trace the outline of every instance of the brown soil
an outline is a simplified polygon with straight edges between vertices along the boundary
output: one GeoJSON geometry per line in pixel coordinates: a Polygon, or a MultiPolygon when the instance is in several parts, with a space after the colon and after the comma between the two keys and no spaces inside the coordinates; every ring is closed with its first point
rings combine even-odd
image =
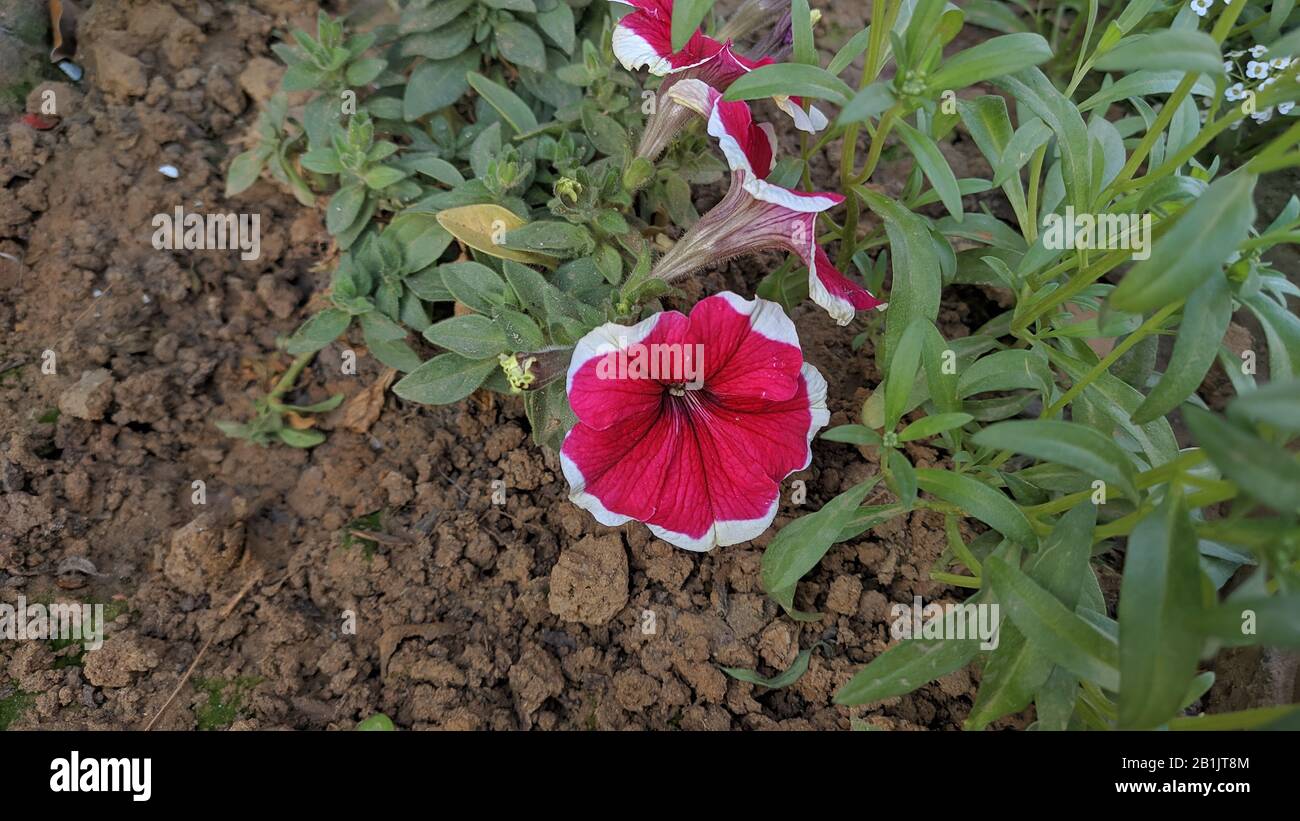
{"type": "MultiPolygon", "coordinates": [[[[292,27],[312,24],[315,3],[267,0],[229,6],[204,0],[98,0],[80,20],[78,60],[88,68],[81,85],[57,85],[58,127],[39,132],[16,120],[0,129],[0,253],[0,293],[0,599],[107,602],[116,613],[104,649],[86,656],[39,641],[0,645],[0,699],[32,693],[13,728],[140,728],[155,717],[207,642],[210,647],[159,722],[159,728],[346,728],[379,711],[404,728],[848,728],[853,717],[882,728],[957,729],[971,706],[976,675],[967,670],[865,710],[832,706],[833,692],[890,643],[888,605],[894,601],[959,599],[963,595],[927,578],[944,542],[941,519],[921,512],[835,548],[799,588],[798,605],[827,614],[805,625],[782,615],[759,587],[760,553],[774,530],[754,542],[697,556],[656,541],[640,524],[605,529],[570,502],[555,458],[531,444],[521,401],[479,394],[451,408],[427,408],[384,395],[381,415],[365,434],[344,429],[341,410],[322,421],[329,441],[309,452],[227,439],[212,422],[249,416],[252,402],[289,363],[275,343],[309,315],[330,268],[330,244],[320,217],[265,180],[231,202],[222,198],[224,170],[279,73],[268,47],[292,27]],[[149,220],[175,208],[261,213],[262,257],[243,263],[235,252],[156,252],[149,220]],[[732,680],[719,665],[779,672],[817,641],[825,642],[798,683],[779,692],[732,680]],[[377,543],[348,540],[349,522],[378,511],[386,537],[377,543]],[[66,570],[75,557],[89,559],[98,575],[66,570]],[[493,504],[493,481],[504,480],[506,504],[493,504]],[[44,351],[54,351],[57,373],[42,373],[44,351]],[[194,505],[195,482],[204,482],[206,505],[194,505]],[[157,171],[165,163],[181,171],[174,181],[157,171]]],[[[863,320],[847,332],[807,305],[796,313],[807,357],[829,380],[833,424],[849,422],[878,379],[869,342],[859,353],[849,347],[863,320]]],[[[355,398],[384,377],[357,339],[358,374],[342,375],[343,342],[326,348],[302,377],[296,400],[316,401],[338,391],[355,398]]],[[[849,446],[822,442],[805,472],[808,511],[877,470],[849,446]]],[[[759,259],[708,275],[688,289],[692,300],[724,286],[749,294],[770,261],[759,259]]],[[[981,294],[967,292],[940,312],[944,333],[958,337],[982,320],[981,294]]],[[[938,460],[936,452],[911,444],[908,453],[921,466],[938,460]]],[[[799,513],[787,494],[778,525],[799,513]]]]}

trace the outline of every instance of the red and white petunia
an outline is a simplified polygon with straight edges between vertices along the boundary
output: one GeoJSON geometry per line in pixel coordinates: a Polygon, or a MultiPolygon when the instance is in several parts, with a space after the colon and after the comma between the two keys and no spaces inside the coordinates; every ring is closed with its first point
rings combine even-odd
{"type": "Polygon", "coordinates": [[[675,311],[660,312],[632,327],[609,323],[592,331],[577,344],[567,375],[568,398],[578,422],[567,435],[560,452],[563,471],[571,487],[570,498],[608,527],[634,520],[644,522],[657,537],[688,550],[701,551],[751,540],[769,528],[778,508],[780,482],[791,473],[806,468],[811,459],[810,441],[829,420],[825,381],[814,367],[804,362],[794,325],[776,303],[723,292],[700,301],[688,316],[675,311]],[[666,367],[656,372],[646,361],[687,363],[692,374],[666,367]]]}
{"type": "MultiPolygon", "coordinates": [[[[618,21],[613,32],[612,43],[615,55],[629,71],[645,68],[652,74],[666,78],[659,90],[656,106],[647,123],[637,155],[653,160],[663,151],[689,118],[689,112],[684,111],[667,95],[671,86],[683,79],[696,79],[724,91],[737,79],[752,70],[776,62],[771,56],[751,59],[737,53],[731,40],[719,41],[697,30],[680,52],[672,50],[671,31],[673,0],[612,0],[617,3],[633,6],[633,11],[618,21]]],[[[801,98],[780,95],[773,98],[777,106],[791,116],[796,128],[812,133],[826,127],[828,120],[822,112],[811,106],[805,112],[801,98]]]]}
{"type": "Polygon", "coordinates": [[[816,239],[816,215],[841,203],[844,197],[836,193],[805,193],[773,184],[766,180],[774,165],[775,137],[769,124],[755,124],[745,102],[723,102],[717,90],[697,81],[685,80],[675,84],[670,93],[677,102],[707,118],[709,134],[716,137],[732,171],[732,185],[723,200],[700,219],[655,266],[654,275],[670,281],[705,266],[764,249],[781,247],[798,255],[809,269],[809,293],[841,326],[850,322],[858,309],[883,309],[886,305],[836,269],[816,239]]]}

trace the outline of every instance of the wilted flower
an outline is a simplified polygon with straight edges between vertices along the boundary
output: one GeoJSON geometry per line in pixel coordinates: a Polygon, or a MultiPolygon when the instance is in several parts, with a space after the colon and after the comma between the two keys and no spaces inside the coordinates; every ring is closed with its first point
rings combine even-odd
{"type": "MultiPolygon", "coordinates": [[[[672,49],[671,27],[673,0],[612,0],[635,7],[633,11],[618,21],[613,33],[612,44],[615,55],[629,72],[644,67],[652,74],[666,77],[659,90],[638,149],[638,156],[653,160],[668,146],[690,119],[690,112],[685,110],[668,95],[672,86],[684,79],[698,79],[715,88],[725,90],[737,79],[752,70],[776,62],[770,55],[752,59],[737,53],[731,41],[718,41],[697,30],[680,52],[672,49]]],[[[797,128],[814,133],[829,124],[827,118],[813,106],[804,112],[801,100],[782,95],[774,98],[775,103],[792,117],[797,128]]]]}
{"type": "Polygon", "coordinates": [[[829,420],[825,381],[814,367],[803,362],[795,327],[777,304],[724,292],[699,301],[688,317],[676,311],[661,312],[631,327],[610,323],[592,331],[577,344],[568,372],[568,397],[578,422],[567,435],[560,453],[563,472],[571,487],[570,498],[607,527],[633,520],[644,522],[657,537],[688,550],[700,551],[751,540],[768,528],[777,512],[780,480],[810,464],[810,440],[829,420]]]}
{"type": "Polygon", "coordinates": [[[684,80],[673,86],[673,99],[706,117],[709,134],[717,138],[732,171],[731,186],[723,200],[700,219],[655,266],[654,275],[671,281],[697,269],[737,256],[771,248],[783,248],[798,255],[809,269],[809,295],[842,326],[852,320],[856,311],[871,308],[883,309],[886,305],[836,269],[817,241],[815,227],[816,215],[844,201],[838,193],[805,193],[774,185],[766,180],[774,165],[775,137],[769,124],[754,124],[749,107],[743,102],[722,102],[718,91],[696,80],[684,80]]]}

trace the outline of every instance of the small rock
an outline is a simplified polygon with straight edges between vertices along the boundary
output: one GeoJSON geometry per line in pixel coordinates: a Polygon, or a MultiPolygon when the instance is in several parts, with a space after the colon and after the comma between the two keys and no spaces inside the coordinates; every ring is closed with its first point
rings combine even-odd
{"type": "Polygon", "coordinates": [[[83,372],[78,382],[60,396],[58,404],[61,413],[84,420],[95,421],[102,419],[112,399],[114,380],[110,371],[102,368],[83,372]]]}
{"type": "Polygon", "coordinates": [[[228,512],[215,510],[203,513],[173,534],[170,547],[163,564],[164,575],[182,592],[195,595],[205,592],[210,585],[218,584],[236,565],[242,556],[244,547],[245,529],[243,521],[235,518],[228,512]]]}
{"type": "Polygon", "coordinates": [[[863,586],[858,578],[847,575],[839,575],[832,582],[827,598],[826,607],[832,612],[842,615],[853,615],[857,613],[863,586]]]}
{"type": "Polygon", "coordinates": [[[91,59],[94,69],[93,76],[96,84],[107,96],[121,100],[131,97],[143,97],[148,89],[148,76],[142,62],[103,43],[95,44],[91,54],[91,59]]]}
{"type": "Polygon", "coordinates": [[[132,632],[124,632],[107,639],[99,649],[88,651],[85,656],[83,671],[86,679],[95,687],[118,688],[130,686],[134,674],[151,670],[159,664],[158,654],[144,643],[142,639],[132,632]]]}
{"type": "Polygon", "coordinates": [[[605,624],[626,605],[628,598],[628,562],[621,538],[617,533],[603,536],[588,536],[563,551],[550,575],[550,586],[548,602],[550,611],[565,621],[575,621],[590,625],[605,624]]]}

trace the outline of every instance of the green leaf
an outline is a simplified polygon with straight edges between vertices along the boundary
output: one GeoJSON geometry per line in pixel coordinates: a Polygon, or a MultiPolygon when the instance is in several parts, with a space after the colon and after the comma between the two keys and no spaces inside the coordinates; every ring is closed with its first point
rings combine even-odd
{"type": "Polygon", "coordinates": [[[872,660],[834,695],[834,703],[844,705],[863,705],[911,692],[929,682],[963,667],[972,661],[979,652],[979,638],[966,640],[912,638],[900,641],[872,660]]]}
{"type": "Polygon", "coordinates": [[[743,668],[729,667],[721,667],[725,673],[735,679],[772,689],[781,689],[798,681],[804,674],[809,666],[811,654],[821,644],[819,643],[801,652],[787,670],[775,676],[768,678],[762,677],[755,671],[743,668]]]}
{"type": "Polygon", "coordinates": [[[1198,625],[1201,631],[1228,646],[1245,646],[1254,645],[1278,647],[1300,647],[1300,593],[1285,593],[1271,596],[1231,598],[1222,604],[1206,611],[1201,616],[1198,625]]]}
{"type": "Polygon", "coordinates": [[[794,63],[778,63],[766,65],[744,74],[729,87],[723,99],[729,101],[760,99],[773,96],[797,96],[828,100],[843,107],[854,94],[853,89],[836,76],[817,66],[794,63]]]}
{"type": "Polygon", "coordinates": [[[953,218],[960,222],[963,215],[961,195],[955,175],[936,143],[927,135],[917,130],[904,121],[900,120],[895,123],[896,130],[953,218]]]}
{"type": "Polygon", "coordinates": [[[880,115],[894,104],[896,100],[888,82],[878,81],[870,84],[855,94],[851,100],[844,106],[837,120],[839,125],[863,122],[880,115]]]}
{"type": "Polygon", "coordinates": [[[1251,433],[1214,414],[1189,405],[1183,409],[1183,416],[1196,441],[1225,476],[1258,502],[1283,513],[1300,512],[1300,464],[1291,453],[1268,443],[1251,433]]]}
{"type": "Polygon", "coordinates": [[[1038,539],[1028,520],[1018,506],[1000,492],[966,475],[938,469],[922,468],[916,470],[918,484],[921,489],[957,506],[970,515],[989,525],[1012,541],[1029,550],[1038,549],[1038,539]]]}
{"type": "Polygon", "coordinates": [[[934,239],[925,220],[890,198],[860,186],[853,188],[870,208],[882,217],[890,244],[893,277],[883,345],[878,346],[877,361],[883,365],[888,362],[889,354],[913,319],[922,318],[933,322],[938,312],[941,283],[940,265],[934,239]]]}
{"type": "Polygon", "coordinates": [[[355,183],[340,188],[331,198],[327,206],[326,215],[326,226],[329,233],[337,235],[349,228],[354,223],[366,200],[366,190],[364,186],[355,183]]]}
{"type": "Polygon", "coordinates": [[[1201,607],[1201,576],[1196,538],[1180,498],[1168,489],[1160,506],[1136,525],[1128,541],[1118,607],[1120,637],[1119,657],[1122,686],[1117,704],[1120,727],[1140,729],[1155,727],[1177,714],[1194,676],[1203,640],[1196,627],[1201,607]]]}
{"type": "Polygon", "coordinates": [[[555,3],[550,10],[538,12],[536,19],[539,29],[566,54],[572,54],[576,41],[575,22],[573,10],[565,1],[555,3]]]}
{"type": "Polygon", "coordinates": [[[371,168],[364,174],[364,180],[367,187],[376,190],[381,190],[407,177],[407,172],[391,166],[380,165],[371,168]]]}
{"type": "Polygon", "coordinates": [[[1259,292],[1241,299],[1258,320],[1264,331],[1268,345],[1270,378],[1275,381],[1287,380],[1300,376],[1300,317],[1259,292]]]}
{"type": "Polygon", "coordinates": [[[385,59],[375,57],[362,59],[350,64],[346,72],[346,80],[348,85],[356,87],[369,85],[382,73],[387,66],[385,59]]]}
{"type": "Polygon", "coordinates": [[[494,108],[516,133],[525,133],[538,129],[538,123],[532,111],[524,101],[507,88],[474,71],[466,75],[470,86],[490,105],[494,108]]]}
{"type": "Polygon", "coordinates": [[[1292,380],[1287,382],[1274,382],[1242,395],[1233,400],[1228,407],[1228,413],[1231,418],[1267,424],[1292,433],[1300,433],[1300,380],[1292,380]]]}
{"type": "Polygon", "coordinates": [[[465,74],[479,66],[481,58],[477,49],[472,49],[450,59],[423,63],[417,67],[406,84],[403,99],[403,116],[408,121],[413,121],[431,112],[437,111],[456,102],[470,88],[465,74]]]}
{"type": "Polygon", "coordinates": [[[1051,47],[1041,35],[1027,32],[1004,35],[992,38],[946,58],[938,69],[929,77],[929,88],[936,91],[955,90],[1046,62],[1052,57],[1051,47]]]}
{"type": "Polygon", "coordinates": [[[325,435],[319,431],[310,429],[306,430],[299,430],[288,427],[283,427],[275,431],[282,442],[293,447],[307,449],[323,443],[326,439],[325,435]]]}
{"type": "Polygon", "coordinates": [[[715,0],[677,0],[672,7],[671,36],[671,43],[674,51],[681,51],[686,45],[699,28],[704,19],[714,4],[715,0]]]}
{"type": "Polygon", "coordinates": [[[915,469],[906,456],[899,450],[890,448],[888,452],[886,462],[892,487],[897,495],[899,504],[909,507],[915,506],[918,488],[918,482],[915,469]]]}
{"type": "Polygon", "coordinates": [[[930,322],[922,318],[915,318],[905,330],[891,356],[886,372],[890,375],[885,384],[885,431],[893,431],[905,411],[906,404],[918,374],[925,331],[930,322]]]}
{"type": "Polygon", "coordinates": [[[441,265],[438,269],[444,285],[456,300],[481,314],[491,315],[494,307],[505,304],[506,284],[496,272],[481,263],[464,261],[441,265]]]}
{"type": "MultiPolygon", "coordinates": [[[[1083,392],[1083,397],[1089,400],[1089,404],[1135,439],[1151,466],[1158,466],[1173,460],[1178,454],[1178,445],[1169,422],[1162,417],[1138,426],[1130,421],[1130,417],[1144,399],[1139,392],[1108,372],[1103,372],[1094,379],[1083,392]]],[[[1052,362],[1067,374],[1071,380],[1079,381],[1090,369],[1089,365],[1050,346],[1043,347],[1052,362]]]]}
{"type": "Polygon", "coordinates": [[[1045,462],[1053,462],[1077,469],[1087,475],[1118,487],[1128,499],[1136,502],[1140,498],[1134,482],[1135,477],[1134,466],[1123,450],[1104,434],[1078,423],[1055,420],[1011,420],[989,426],[975,435],[971,441],[978,445],[1025,454],[1045,462]]]}
{"type": "MultiPolygon", "coordinates": [[[[985,665],[980,686],[966,726],[972,729],[981,729],[993,720],[1023,710],[1049,680],[1054,666],[1049,658],[1025,637],[1012,623],[1004,620],[999,635],[998,645],[985,665]]],[[[1084,502],[1062,516],[1028,569],[1028,576],[1059,599],[1067,609],[1075,607],[1079,597],[1080,581],[1089,570],[1088,563],[1091,552],[1091,536],[1096,520],[1096,507],[1084,502]]]]}
{"type": "Polygon", "coordinates": [[[416,368],[393,386],[393,392],[400,397],[420,404],[446,404],[456,402],[470,395],[498,365],[496,359],[472,360],[454,353],[446,353],[435,357],[416,368]]]}
{"type": "Polygon", "coordinates": [[[879,480],[878,476],[861,483],[835,497],[816,512],[804,515],[782,528],[766,549],[763,556],[761,577],[764,588],[771,595],[787,590],[792,591],[799,579],[816,566],[831,545],[838,541],[842,530],[852,518],[862,501],[879,480]]]}
{"type": "Polygon", "coordinates": [[[1191,293],[1185,307],[1169,362],[1157,383],[1131,417],[1133,423],[1144,424],[1167,414],[1189,397],[1199,388],[1213,362],[1228,327],[1232,313],[1232,298],[1226,277],[1212,276],[1191,293]]]}
{"type": "Polygon", "coordinates": [[[320,350],[338,338],[347,328],[351,321],[351,316],[348,312],[335,308],[329,308],[316,314],[303,323],[286,342],[286,351],[294,356],[320,350]]]}
{"type": "Polygon", "coordinates": [[[859,31],[838,50],[826,68],[831,74],[838,75],[847,68],[856,58],[864,53],[869,46],[871,38],[871,28],[869,26],[859,31]]]}
{"type": "Polygon", "coordinates": [[[355,729],[358,731],[394,731],[395,727],[391,719],[386,715],[382,713],[378,713],[358,723],[355,729]]]}
{"type": "Polygon", "coordinates": [[[541,38],[533,28],[517,21],[503,21],[495,26],[495,43],[502,57],[512,63],[542,72],[546,72],[547,66],[545,46],[541,38]]]}
{"type": "Polygon", "coordinates": [[[1180,215],[1173,227],[1154,244],[1149,258],[1135,263],[1108,298],[1108,304],[1116,310],[1139,313],[1155,310],[1190,294],[1206,279],[1222,270],[1223,265],[1247,236],[1255,218],[1253,199],[1256,176],[1239,170],[1214,182],[1205,193],[1180,215]]]}
{"type": "Polygon", "coordinates": [[[247,151],[238,155],[232,160],[227,172],[226,180],[225,197],[231,197],[240,193],[252,186],[258,179],[264,164],[263,160],[256,151],[247,151]]]}
{"type": "Polygon", "coordinates": [[[808,0],[791,0],[791,16],[793,47],[792,56],[794,62],[809,65],[818,65],[818,59],[814,44],[811,15],[808,0]]]}
{"type": "Polygon", "coordinates": [[[564,258],[574,258],[587,255],[594,250],[595,244],[590,232],[584,227],[567,222],[555,221],[539,221],[529,223],[509,231],[503,235],[501,244],[508,248],[523,251],[541,253],[564,258]]]}
{"type": "Polygon", "coordinates": [[[822,433],[820,438],[826,441],[839,442],[858,445],[877,446],[881,444],[881,437],[873,430],[862,425],[850,424],[827,429],[822,433]]]}
{"type": "Polygon", "coordinates": [[[1195,29],[1168,29],[1146,34],[1133,35],[1122,40],[1116,47],[1095,60],[1092,67],[1101,71],[1172,70],[1219,75],[1224,71],[1223,59],[1216,41],[1208,34],[1195,29]]]}
{"type": "Polygon", "coordinates": [[[945,431],[960,427],[972,421],[973,417],[969,414],[958,412],[951,412],[926,416],[908,425],[899,435],[899,440],[905,442],[929,438],[945,431]]]}
{"type": "Polygon", "coordinates": [[[1070,203],[1080,212],[1091,212],[1092,147],[1087,128],[1076,106],[1051,84],[1045,75],[1037,68],[1028,68],[1014,74],[998,78],[993,84],[1010,93],[1023,108],[1028,110],[1050,127],[1057,138],[1058,149],[1061,155],[1063,180],[1070,203]]]}
{"type": "Polygon", "coordinates": [[[493,320],[483,315],[473,314],[450,318],[436,323],[426,328],[423,334],[424,338],[432,343],[470,359],[484,359],[496,356],[506,350],[506,341],[504,335],[493,320]]]}
{"type": "Polygon", "coordinates": [[[984,564],[985,578],[989,581],[998,601],[1018,630],[1033,644],[1053,661],[1083,679],[1093,682],[1107,690],[1115,691],[1119,689],[1118,649],[1116,643],[1097,628],[1077,615],[1049,592],[1001,557],[991,555],[984,564]]]}

